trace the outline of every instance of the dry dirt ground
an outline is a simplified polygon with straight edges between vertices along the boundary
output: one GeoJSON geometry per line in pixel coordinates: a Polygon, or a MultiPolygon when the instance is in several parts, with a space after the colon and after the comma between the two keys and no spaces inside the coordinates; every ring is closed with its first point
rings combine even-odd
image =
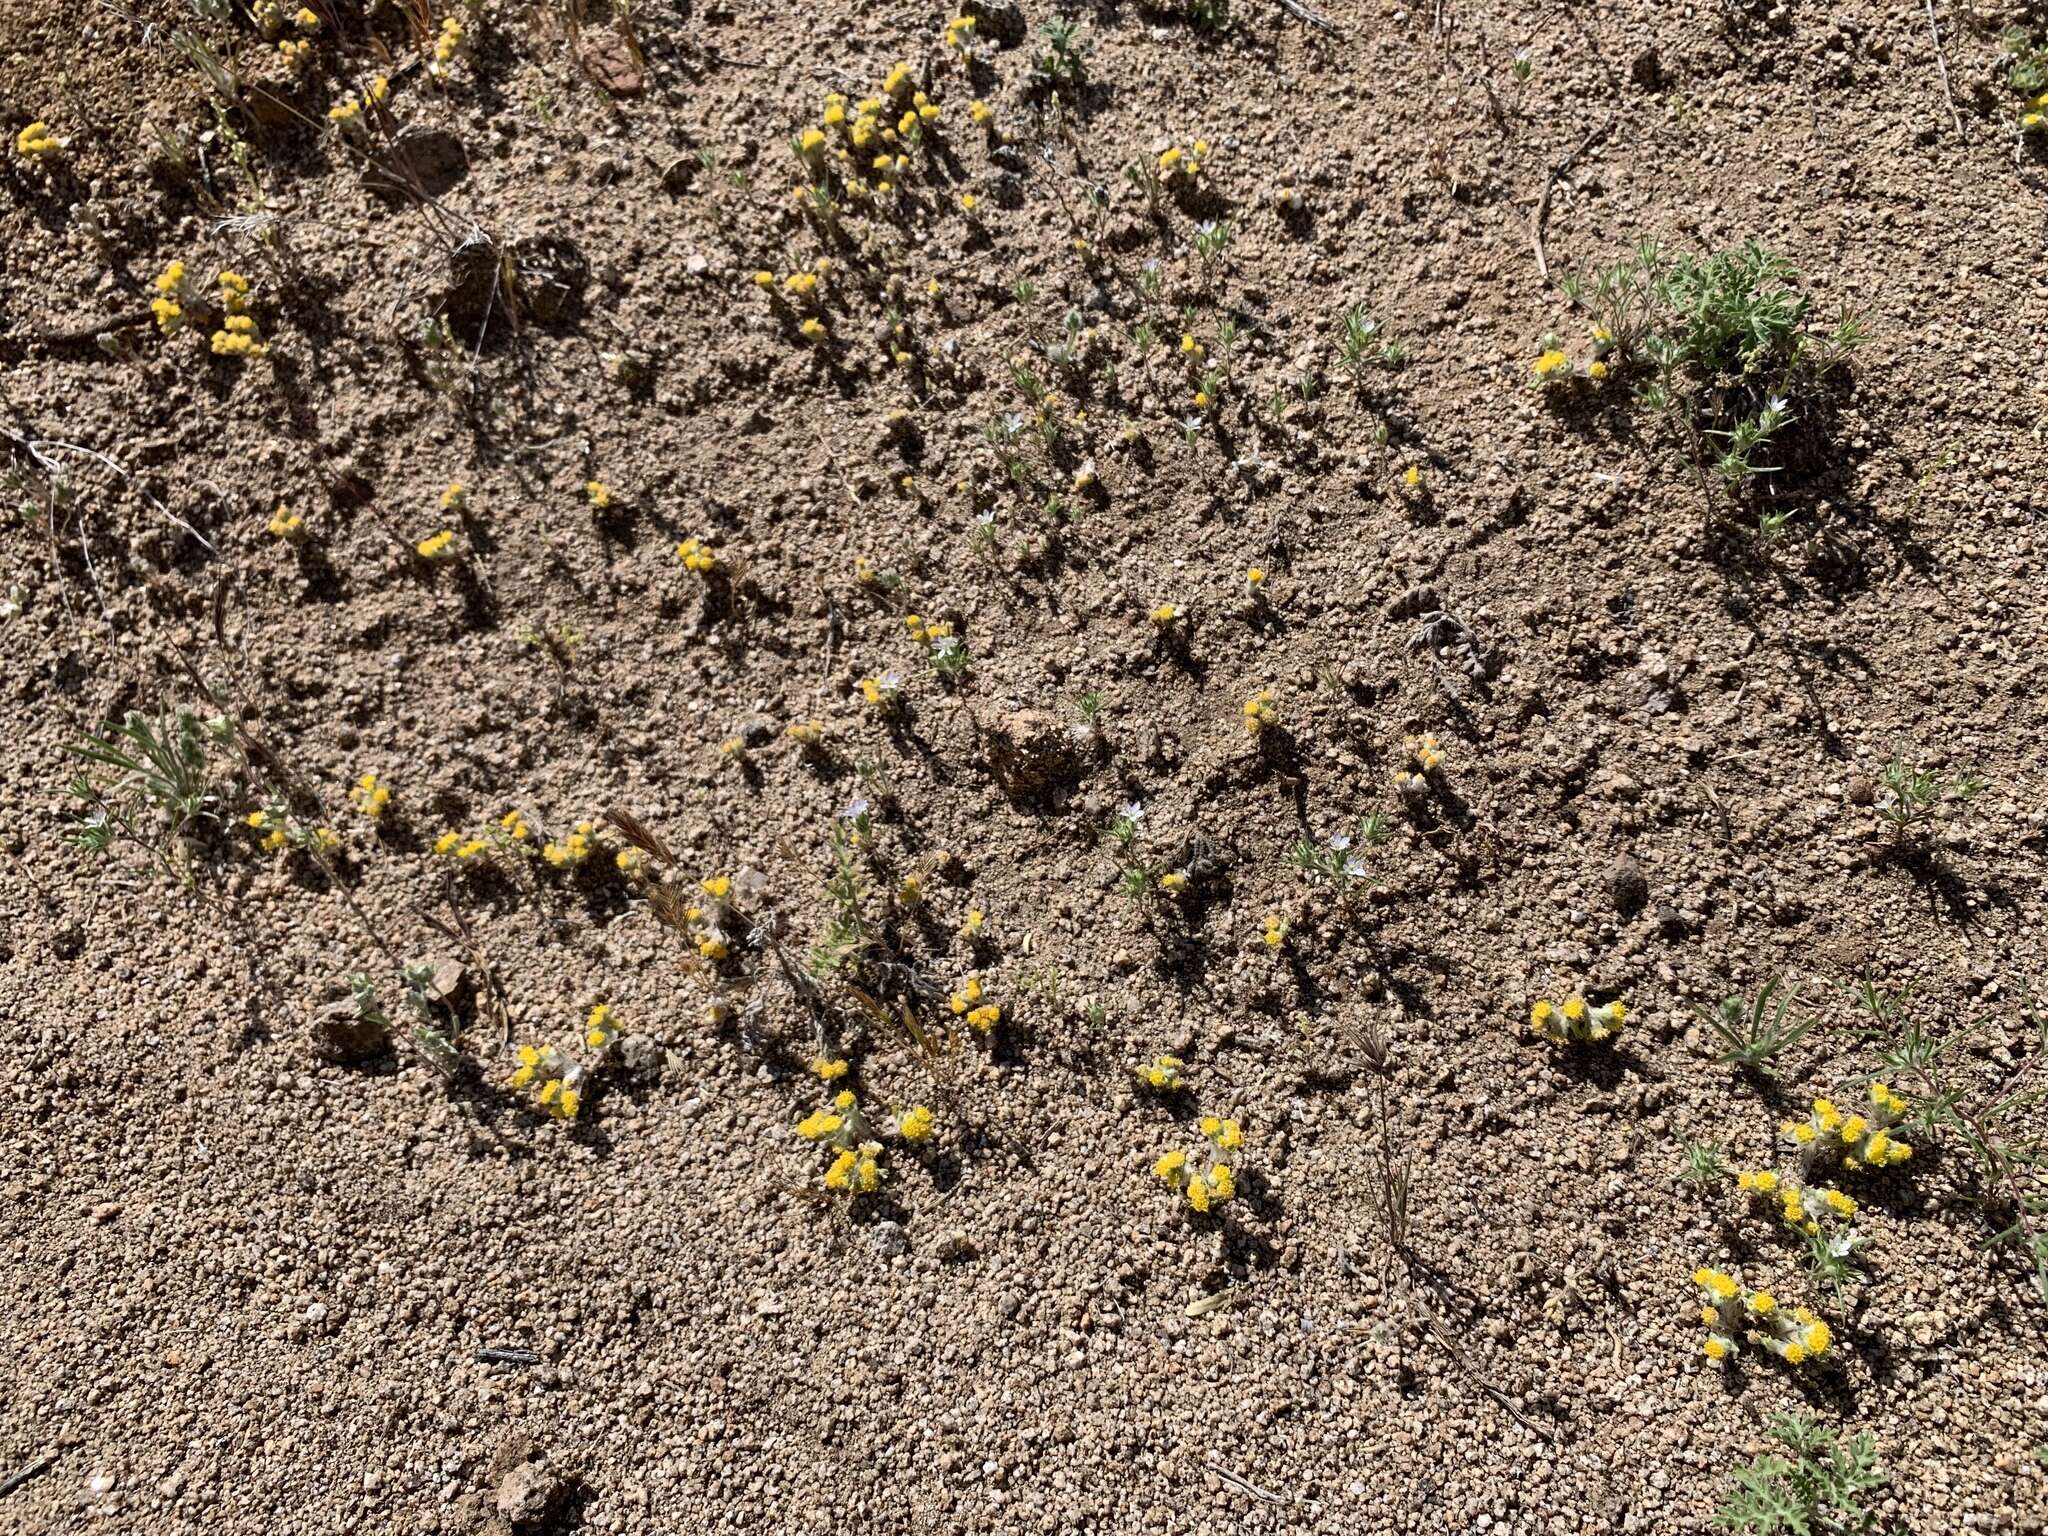
{"type": "Polygon", "coordinates": [[[297,77],[248,13],[10,0],[0,10],[0,415],[9,485],[0,524],[0,1107],[4,1332],[0,1528],[10,1532],[962,1531],[1701,1531],[1781,1410],[1877,1437],[1883,1530],[2035,1532],[2048,1525],[2046,1316],[2022,1250],[1986,1246],[2039,1186],[1991,1178],[1952,1131],[1855,1187],[1867,1278],[1835,1290],[1766,1209],[1675,1178],[1691,1141],[1753,1170],[1814,1096],[1855,1097],[1899,1032],[1857,1013],[1854,982],[1902,990],[1972,1112],[2041,1084],[2044,953],[2044,178],[2004,84],[2003,7],[1438,4],[1239,2],[1219,35],[1172,9],[1085,7],[1081,78],[1035,82],[1046,8],[980,7],[971,67],[944,48],[949,9],[638,4],[627,21],[482,1],[444,78],[428,71],[441,14],[323,0],[297,77]],[[1766,507],[1796,514],[1775,539],[1700,478],[1695,451],[1621,377],[1539,391],[1531,367],[1550,331],[1584,364],[1588,325],[1538,269],[1607,263],[1645,235],[1700,255],[1760,239],[1870,333],[1766,507]],[[230,716],[174,879],[134,846],[81,851],[70,747],[125,716],[230,716]],[[792,138],[901,63],[941,114],[885,194],[824,226],[796,201],[792,138]],[[1836,1341],[1819,1361],[1707,1360],[1691,1272],[1705,1263],[1820,1312],[1836,1341]],[[879,1191],[844,1194],[796,1123],[850,1086],[876,1124],[930,1106],[928,1142],[885,1135],[879,1191]],[[1763,1075],[1726,1066],[1697,1009],[1786,975],[1812,1028],[1763,1075]],[[247,274],[263,357],[148,323],[154,280],[177,259],[207,303],[221,268],[247,274]],[[1199,1214],[1152,1171],[1209,1114],[1241,1123],[1235,1198],[1199,1214]],[[1879,822],[1893,755],[1988,784],[1896,845],[1879,822]],[[1526,1030],[1531,1002],[1582,990],[1630,1009],[1615,1043],[1558,1050],[1526,1030]],[[1334,362],[1337,316],[1364,304],[1408,352],[1356,385],[1334,362]],[[512,1049],[551,1043],[589,1068],[573,1120],[543,1110],[512,1049]],[[1377,813],[1388,835],[1324,885],[1288,857],[1377,813]],[[1200,140],[1204,181],[1149,199],[1123,169],[1200,140]],[[951,624],[972,665],[943,677],[908,616],[951,624]],[[376,987],[389,1039],[336,1015],[352,972],[376,987]],[[839,876],[861,930],[816,984],[839,876]],[[1391,787],[1425,733],[1444,756],[1413,804],[1391,787]],[[971,974],[1002,1018],[984,1038],[947,1006],[971,974]],[[1133,1073],[1162,1052],[1185,1060],[1186,1088],[1155,1095],[1133,1073]],[[672,854],[623,871],[621,811],[672,854]],[[453,987],[410,1010],[402,967],[424,959],[453,987]],[[536,854],[588,820],[592,856],[567,870],[536,854]],[[1206,409],[1182,334],[1228,365],[1206,409]],[[624,1032],[600,1054],[579,1038],[599,1002],[624,1032]],[[392,791],[375,819],[348,797],[364,772],[392,791]],[[328,119],[386,76],[358,131],[328,119]],[[1276,726],[1247,733],[1243,704],[1269,688],[1276,726]],[[1407,1170],[1406,1240],[1382,1202],[1407,1170]],[[38,119],[63,149],[17,152],[38,119]]]}

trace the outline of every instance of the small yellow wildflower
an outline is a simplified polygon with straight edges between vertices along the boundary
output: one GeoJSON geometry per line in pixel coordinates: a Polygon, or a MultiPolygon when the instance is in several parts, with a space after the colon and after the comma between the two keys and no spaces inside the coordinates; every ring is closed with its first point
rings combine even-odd
{"type": "Polygon", "coordinates": [[[1548,380],[1562,372],[1569,371],[1571,364],[1569,356],[1561,350],[1552,349],[1542,353],[1534,362],[1534,371],[1539,379],[1548,380]]]}
{"type": "Polygon", "coordinates": [[[603,482],[595,479],[585,481],[584,490],[587,498],[592,507],[600,510],[608,508],[613,504],[613,493],[610,487],[603,482]]]}
{"type": "Polygon", "coordinates": [[[600,1003],[593,1007],[586,1021],[584,1037],[586,1046],[592,1050],[600,1051],[610,1046],[619,1034],[610,1004],[600,1003]]]}
{"type": "Polygon", "coordinates": [[[717,561],[715,553],[709,545],[693,536],[676,545],[676,553],[690,572],[700,575],[707,574],[715,568],[717,561]]]}
{"type": "Polygon", "coordinates": [[[898,1122],[897,1134],[909,1143],[922,1143],[930,1138],[934,1129],[934,1117],[931,1110],[924,1106],[915,1106],[904,1114],[898,1122]]]}
{"type": "Polygon", "coordinates": [[[286,505],[280,504],[269,521],[268,531],[271,535],[291,544],[302,543],[306,536],[303,517],[291,513],[286,505]]]}
{"type": "Polygon", "coordinates": [[[830,1082],[844,1077],[850,1069],[849,1063],[844,1059],[821,1056],[813,1059],[809,1068],[821,1081],[830,1082]]]}
{"type": "Polygon", "coordinates": [[[420,541],[415,547],[416,553],[423,559],[436,561],[454,558],[454,532],[444,529],[420,541]]]}
{"type": "Polygon", "coordinates": [[[373,819],[381,817],[387,809],[391,800],[391,790],[380,782],[374,772],[365,772],[349,792],[350,800],[362,814],[373,819]]]}
{"type": "Polygon", "coordinates": [[[17,134],[16,145],[18,154],[25,159],[36,161],[55,156],[65,147],[64,142],[53,135],[45,122],[38,120],[27,125],[17,134]]]}

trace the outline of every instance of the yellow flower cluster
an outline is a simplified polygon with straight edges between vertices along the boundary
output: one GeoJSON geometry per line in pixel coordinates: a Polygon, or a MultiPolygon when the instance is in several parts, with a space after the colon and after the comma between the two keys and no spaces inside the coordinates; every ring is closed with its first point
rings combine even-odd
{"type": "Polygon", "coordinates": [[[970,15],[960,15],[949,21],[945,30],[943,46],[963,62],[971,61],[978,53],[975,34],[978,20],[970,15]]]}
{"type": "Polygon", "coordinates": [[[931,1110],[924,1106],[914,1106],[899,1118],[896,1125],[896,1134],[905,1141],[914,1144],[922,1143],[930,1139],[935,1127],[935,1118],[931,1110]]]}
{"type": "Polygon", "coordinates": [[[810,1069],[821,1081],[831,1082],[846,1076],[851,1067],[845,1059],[820,1056],[811,1061],[810,1069]]]}
{"type": "Polygon", "coordinates": [[[459,512],[466,506],[467,494],[465,486],[460,482],[451,482],[438,499],[438,504],[441,510],[449,512],[459,512]]]}
{"type": "Polygon", "coordinates": [[[795,741],[805,750],[815,750],[821,747],[824,739],[824,727],[822,721],[815,720],[794,722],[785,728],[785,736],[795,741]]]}
{"type": "Polygon", "coordinates": [[[941,620],[927,620],[920,615],[914,613],[906,616],[905,623],[912,640],[921,644],[935,644],[939,641],[954,636],[954,627],[950,622],[941,620]]]}
{"type": "Polygon", "coordinates": [[[1618,1034],[1626,1016],[1625,1004],[1619,999],[1597,1007],[1588,1005],[1582,996],[1574,994],[1560,1007],[1546,1000],[1539,1000],[1532,1006],[1529,1023],[1531,1031],[1549,1042],[1560,1045],[1575,1042],[1602,1042],[1618,1034]]]}
{"type": "Polygon", "coordinates": [[[275,852],[281,850],[287,842],[287,817],[282,811],[273,809],[253,811],[244,819],[247,826],[265,833],[259,844],[264,852],[275,852]]]}
{"type": "Polygon", "coordinates": [[[295,545],[303,542],[306,536],[303,517],[290,512],[287,506],[280,504],[271,517],[266,530],[273,536],[295,545]]]}
{"type": "Polygon", "coordinates": [[[1288,926],[1278,913],[1269,912],[1263,917],[1261,937],[1263,943],[1269,950],[1278,951],[1284,944],[1288,930],[1288,926]]]}
{"type": "Polygon", "coordinates": [[[313,44],[309,39],[287,39],[278,41],[278,48],[282,61],[294,74],[301,73],[311,62],[313,44]]]}
{"type": "Polygon", "coordinates": [[[454,547],[455,536],[452,530],[443,529],[419,541],[415,546],[415,552],[420,558],[431,561],[442,561],[454,559],[456,554],[454,547]]]}
{"type": "Polygon", "coordinates": [[[1001,1019],[1000,1006],[983,1001],[984,991],[979,977],[971,975],[949,999],[949,1007],[954,1015],[963,1017],[966,1023],[984,1035],[988,1034],[1001,1019]]]}
{"type": "Polygon", "coordinates": [[[391,801],[391,790],[380,782],[374,772],[365,772],[349,791],[349,798],[359,812],[370,818],[377,819],[384,815],[391,801]]]}
{"type": "Polygon", "coordinates": [[[1205,1142],[1191,1155],[1187,1150],[1173,1149],[1152,1165],[1155,1174],[1187,1198],[1189,1204],[1197,1213],[1208,1213],[1216,1205],[1229,1200],[1236,1194],[1236,1177],[1231,1157],[1242,1145],[1242,1131],[1237,1121],[1205,1115],[1198,1124],[1205,1142]]]}
{"type": "Polygon", "coordinates": [[[564,1120],[574,1119],[580,1108],[580,1084],[584,1075],[582,1068],[568,1063],[553,1045],[520,1045],[517,1050],[518,1066],[511,1075],[510,1084],[515,1089],[537,1088],[537,1100],[551,1115],[564,1120]]]}
{"type": "Polygon", "coordinates": [[[463,860],[472,859],[486,851],[488,845],[480,839],[465,838],[458,832],[452,830],[443,833],[434,843],[434,850],[437,855],[463,860]]]}
{"type": "Polygon", "coordinates": [[[595,479],[586,480],[583,488],[587,499],[592,507],[599,510],[607,509],[613,504],[614,494],[611,488],[603,482],[595,479]]]}
{"type": "Polygon", "coordinates": [[[1808,1236],[1818,1235],[1822,1219],[1848,1221],[1854,1218],[1859,1208],[1858,1203],[1844,1192],[1831,1188],[1804,1187],[1769,1170],[1737,1173],[1737,1186],[1744,1192],[1777,1200],[1784,1223],[1808,1236]]]}
{"type": "Polygon", "coordinates": [[[502,832],[513,841],[524,842],[530,838],[530,831],[521,812],[516,809],[508,812],[499,819],[498,825],[502,832]]]}
{"type": "Polygon", "coordinates": [[[567,869],[580,866],[596,851],[595,824],[587,820],[577,822],[568,835],[561,840],[544,842],[541,850],[543,858],[556,869],[567,869]]]}
{"type": "Polygon", "coordinates": [[[1183,1085],[1184,1062],[1176,1057],[1163,1054],[1155,1058],[1153,1062],[1139,1070],[1139,1077],[1146,1086],[1156,1091],[1171,1092],[1179,1090],[1183,1085]]]}
{"type": "Polygon", "coordinates": [[[1166,183],[1179,179],[1193,185],[1203,174],[1205,165],[1211,154],[1211,147],[1206,141],[1197,139],[1189,146],[1171,145],[1158,156],[1157,168],[1160,179],[1166,183]]]}
{"type": "Polygon", "coordinates": [[[1412,760],[1424,774],[1435,771],[1444,760],[1440,744],[1434,735],[1426,734],[1418,738],[1408,738],[1405,745],[1412,760]]]}
{"type": "Polygon", "coordinates": [[[688,571],[701,576],[709,573],[716,567],[717,559],[713,548],[698,538],[693,537],[680,542],[676,547],[676,552],[688,571]]]}
{"type": "Polygon", "coordinates": [[[1263,689],[1244,702],[1242,713],[1247,733],[1254,736],[1278,726],[1280,717],[1274,702],[1275,695],[1272,689],[1263,689]]]}
{"type": "Polygon", "coordinates": [[[1171,603],[1161,603],[1152,610],[1149,616],[1152,623],[1160,629],[1168,629],[1180,616],[1180,609],[1171,603]]]}
{"type": "Polygon", "coordinates": [[[1746,1291],[1736,1278],[1716,1269],[1701,1267],[1691,1276],[1701,1295],[1700,1318],[1709,1331],[1702,1347],[1710,1360],[1723,1363],[1746,1341],[1795,1365],[1823,1356],[1833,1343],[1830,1327],[1805,1307],[1785,1309],[1769,1291],[1746,1291]]]}
{"type": "Polygon", "coordinates": [[[865,703],[878,714],[888,715],[894,713],[900,705],[902,691],[900,679],[894,672],[887,672],[878,677],[871,676],[861,679],[859,686],[865,703]]]}
{"type": "Polygon", "coordinates": [[[194,304],[196,298],[186,265],[182,260],[173,259],[154,281],[157,297],[151,302],[151,310],[161,333],[168,337],[187,323],[185,313],[186,306],[194,304]]]}
{"type": "Polygon", "coordinates": [[[437,79],[448,77],[466,42],[466,32],[459,19],[452,15],[443,22],[436,40],[432,59],[428,65],[428,74],[437,79]]]}
{"type": "MultiPolygon", "coordinates": [[[[827,1189],[848,1193],[869,1193],[879,1188],[881,1143],[870,1138],[870,1128],[852,1090],[842,1090],[834,1097],[831,1107],[813,1112],[798,1123],[795,1129],[800,1137],[835,1148],[835,1156],[823,1179],[827,1189]]],[[[922,1128],[929,1135],[929,1112],[922,1128]]]]}
{"type": "Polygon", "coordinates": [[[1784,1122],[1781,1135],[1799,1149],[1806,1167],[1837,1160],[1846,1168],[1882,1168],[1908,1161],[1914,1148],[1890,1133],[1908,1109],[1904,1100],[1880,1081],[1869,1085],[1869,1113],[1842,1113],[1830,1099],[1816,1099],[1806,1122],[1784,1122]]]}
{"type": "Polygon", "coordinates": [[[20,156],[33,162],[57,155],[65,146],[63,141],[54,136],[45,122],[38,120],[27,125],[17,133],[16,147],[20,156]]]}
{"type": "Polygon", "coordinates": [[[732,883],[728,876],[712,876],[700,881],[700,889],[707,899],[704,906],[693,905],[684,911],[685,924],[692,932],[700,958],[714,962],[729,958],[732,945],[725,926],[733,921],[733,910],[730,902],[732,883]]]}
{"type": "Polygon", "coordinates": [[[1266,569],[1255,565],[1248,568],[1245,574],[1245,583],[1247,595],[1255,599],[1262,597],[1267,577],[1266,569]]]}
{"type": "Polygon", "coordinates": [[[389,94],[389,81],[386,76],[380,75],[374,78],[368,91],[362,97],[350,96],[329,109],[327,117],[347,130],[359,129],[366,106],[383,102],[389,94]]]}
{"type": "Polygon", "coordinates": [[[983,940],[986,923],[985,914],[978,909],[970,909],[958,932],[958,937],[971,944],[983,940]]]}
{"type": "MultiPolygon", "coordinates": [[[[919,144],[927,130],[942,117],[942,108],[916,87],[908,64],[898,63],[886,74],[879,93],[856,102],[839,92],[827,94],[819,124],[801,131],[792,146],[803,169],[828,192],[834,183],[855,202],[892,194],[896,180],[911,168],[905,149],[919,144]]],[[[812,190],[797,186],[793,196],[810,201],[812,190]]]]}
{"type": "Polygon", "coordinates": [[[263,356],[267,351],[254,318],[248,313],[250,285],[246,278],[235,272],[223,270],[219,275],[221,323],[210,338],[211,350],[216,354],[254,358],[263,356]]]}
{"type": "Polygon", "coordinates": [[[600,1003],[593,1007],[586,1021],[584,1033],[584,1043],[589,1050],[600,1052],[612,1045],[618,1037],[619,1030],[610,1004],[600,1003]]]}

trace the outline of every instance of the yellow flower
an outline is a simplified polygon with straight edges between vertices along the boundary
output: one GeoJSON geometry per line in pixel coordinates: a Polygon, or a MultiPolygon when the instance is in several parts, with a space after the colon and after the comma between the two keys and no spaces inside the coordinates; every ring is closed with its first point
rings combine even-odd
{"type": "Polygon", "coordinates": [[[959,931],[960,938],[973,941],[982,937],[985,926],[985,916],[980,910],[971,908],[959,931]]]}
{"type": "Polygon", "coordinates": [[[442,530],[420,541],[415,547],[416,552],[421,558],[429,560],[441,560],[453,557],[454,533],[449,530],[442,530]]]}
{"type": "Polygon", "coordinates": [[[1190,1205],[1197,1213],[1207,1213],[1211,1203],[1209,1185],[1198,1176],[1189,1180],[1185,1192],[1190,1205]]]}
{"type": "Polygon", "coordinates": [[[843,1111],[850,1111],[855,1105],[857,1101],[856,1095],[849,1089],[841,1089],[834,1097],[834,1106],[843,1111]]]}
{"type": "Polygon", "coordinates": [[[1553,349],[1541,354],[1534,363],[1534,371],[1540,379],[1549,379],[1560,372],[1570,369],[1570,358],[1564,351],[1553,349]]]}
{"type": "Polygon", "coordinates": [[[452,830],[444,833],[436,840],[433,846],[436,854],[446,856],[454,853],[461,842],[460,834],[452,830]]]}
{"type": "Polygon", "coordinates": [[[1718,1362],[1725,1360],[1728,1354],[1728,1346],[1722,1339],[1710,1335],[1704,1342],[1703,1348],[1705,1353],[1709,1358],[1718,1362]]]}
{"type": "Polygon", "coordinates": [[[717,562],[715,553],[710,546],[693,537],[676,545],[676,552],[690,572],[701,575],[708,573],[715,568],[717,562]]]}
{"type": "Polygon", "coordinates": [[[852,1180],[858,1157],[851,1149],[840,1151],[825,1175],[825,1184],[828,1189],[845,1191],[852,1187],[852,1180]]]}
{"type": "Polygon", "coordinates": [[[593,479],[585,482],[584,491],[590,503],[594,508],[603,509],[611,507],[613,499],[613,492],[604,482],[593,479]]]}
{"type": "Polygon", "coordinates": [[[966,1022],[972,1027],[986,1035],[1000,1019],[1001,1015],[1000,1008],[994,1005],[985,1005],[969,1011],[966,1015],[966,1022]]]}
{"type": "Polygon", "coordinates": [[[286,506],[280,504],[269,521],[268,533],[289,543],[301,543],[305,536],[303,518],[290,512],[286,506]]]}
{"type": "Polygon", "coordinates": [[[1758,1291],[1751,1295],[1748,1302],[1750,1310],[1758,1316],[1768,1316],[1776,1310],[1777,1304],[1775,1297],[1769,1291],[1758,1291]]]}
{"type": "Polygon", "coordinates": [[[1234,1120],[1224,1120],[1218,1130],[1211,1138],[1220,1149],[1231,1150],[1241,1147],[1243,1138],[1240,1124],[1234,1120]]]}
{"type": "Polygon", "coordinates": [[[814,316],[803,320],[798,327],[801,334],[808,339],[815,342],[824,339],[827,333],[824,324],[814,316]]]}
{"type": "Polygon", "coordinates": [[[56,155],[65,145],[51,133],[46,123],[39,120],[29,124],[17,133],[16,144],[18,153],[25,159],[34,160],[56,155]]]}
{"type": "Polygon", "coordinates": [[[1235,1196],[1235,1184],[1233,1171],[1227,1164],[1217,1164],[1210,1170],[1209,1181],[1213,1197],[1219,1201],[1227,1201],[1235,1196]]]}
{"type": "Polygon", "coordinates": [[[1255,592],[1262,587],[1266,579],[1266,572],[1262,567],[1252,566],[1247,570],[1245,579],[1248,588],[1255,592]]]}
{"type": "Polygon", "coordinates": [[[820,1057],[813,1059],[810,1070],[823,1081],[830,1082],[845,1076],[849,1069],[849,1063],[843,1059],[820,1057]]]}
{"type": "Polygon", "coordinates": [[[351,801],[361,813],[373,819],[381,817],[391,801],[391,792],[387,786],[380,784],[374,773],[364,773],[349,793],[351,801]]]}
{"type": "Polygon", "coordinates": [[[1832,1340],[1831,1330],[1825,1322],[1815,1321],[1807,1327],[1803,1336],[1804,1347],[1809,1354],[1817,1356],[1823,1354],[1830,1347],[1832,1340]]]}
{"type": "Polygon", "coordinates": [[[1608,376],[1609,366],[1605,361],[1595,360],[1588,364],[1586,371],[1589,378],[1598,381],[1603,380],[1608,376]]]}
{"type": "Polygon", "coordinates": [[[978,125],[986,125],[994,116],[993,110],[983,101],[977,100],[971,103],[969,110],[972,120],[978,125]]]}
{"type": "Polygon", "coordinates": [[[960,206],[963,210],[971,214],[979,207],[979,201],[974,193],[962,193],[959,200],[960,206]]]}
{"type": "Polygon", "coordinates": [[[1255,735],[1278,724],[1279,716],[1273,702],[1274,696],[1271,689],[1262,690],[1244,703],[1242,710],[1247,733],[1255,735]]]}
{"type": "Polygon", "coordinates": [[[460,481],[451,483],[439,496],[439,507],[445,511],[459,511],[466,503],[466,489],[460,481]]]}
{"type": "Polygon", "coordinates": [[[905,1140],[912,1143],[920,1143],[929,1139],[933,1133],[934,1117],[930,1108],[917,1105],[902,1116],[898,1124],[898,1134],[905,1140]]]}
{"type": "Polygon", "coordinates": [[[1409,465],[1403,476],[1403,482],[1407,489],[1412,492],[1419,491],[1423,484],[1423,477],[1419,466],[1409,465]]]}
{"type": "Polygon", "coordinates": [[[1186,1155],[1184,1151],[1177,1149],[1167,1153],[1155,1162],[1152,1169],[1156,1175],[1171,1182],[1176,1182],[1186,1166],[1186,1155]]]}

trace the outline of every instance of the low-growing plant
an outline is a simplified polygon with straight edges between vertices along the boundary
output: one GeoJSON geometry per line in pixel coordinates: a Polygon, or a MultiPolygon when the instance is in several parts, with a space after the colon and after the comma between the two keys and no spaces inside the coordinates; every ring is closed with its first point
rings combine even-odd
{"type": "Polygon", "coordinates": [[[1320,841],[1302,839],[1295,844],[1287,857],[1312,884],[1334,885],[1367,878],[1368,870],[1359,850],[1383,843],[1386,838],[1386,819],[1379,813],[1371,813],[1361,818],[1353,833],[1338,833],[1320,841]]]}
{"type": "Polygon", "coordinates": [[[77,743],[67,750],[88,765],[67,786],[81,808],[73,814],[72,842],[87,853],[104,856],[120,843],[132,844],[183,886],[195,884],[192,833],[197,823],[213,818],[228,772],[212,751],[231,739],[225,719],[203,721],[189,710],[175,709],[153,718],[131,710],[120,726],[77,743]]]}
{"type": "Polygon", "coordinates": [[[1901,742],[1879,773],[1879,796],[1876,803],[1878,817],[1902,841],[1932,820],[1945,800],[1965,807],[1987,787],[1988,781],[1970,769],[1946,776],[1907,764],[1901,742]]]}
{"type": "Polygon", "coordinates": [[[1735,1276],[1703,1266],[1692,1277],[1699,1291],[1701,1320],[1708,1330],[1702,1351],[1718,1365],[1735,1356],[1746,1342],[1794,1365],[1823,1356],[1833,1344],[1830,1326],[1805,1307],[1785,1308],[1771,1292],[1746,1290],[1735,1276]]]}
{"type": "Polygon", "coordinates": [[[1529,1026],[1534,1034],[1554,1045],[1606,1042],[1619,1033],[1626,1016],[1626,1006],[1620,998],[1602,1005],[1589,1005],[1582,995],[1573,994],[1560,1006],[1542,998],[1532,1005],[1529,1026]]]}
{"type": "Polygon", "coordinates": [[[1205,1115],[1199,1122],[1202,1141],[1191,1148],[1176,1148],[1163,1155],[1153,1166],[1154,1173],[1186,1199],[1193,1210],[1204,1215],[1235,1196],[1237,1184],[1235,1161],[1244,1139],[1238,1122],[1205,1115]]]}
{"type": "Polygon", "coordinates": [[[1889,1477],[1879,1470],[1876,1443],[1867,1431],[1859,1431],[1844,1446],[1830,1430],[1799,1414],[1779,1414],[1770,1420],[1770,1431],[1791,1455],[1765,1454],[1730,1472],[1737,1489],[1715,1513],[1715,1525],[1752,1536],[1864,1536],[1879,1529],[1879,1516],[1864,1501],[1887,1488],[1889,1477]]]}
{"type": "Polygon", "coordinates": [[[1389,335],[1381,322],[1370,314],[1362,304],[1346,310],[1339,318],[1337,339],[1338,363],[1357,379],[1362,379],[1369,369],[1392,371],[1402,367],[1407,355],[1405,347],[1389,335]]]}
{"type": "Polygon", "coordinates": [[[1787,1020],[1798,998],[1795,990],[1787,990],[1783,976],[1768,982],[1752,995],[1731,994],[1713,1008],[1699,1008],[1700,1017],[1729,1048],[1715,1060],[1775,1075],[1774,1059],[1815,1027],[1817,1016],[1793,1024],[1787,1020]]]}

